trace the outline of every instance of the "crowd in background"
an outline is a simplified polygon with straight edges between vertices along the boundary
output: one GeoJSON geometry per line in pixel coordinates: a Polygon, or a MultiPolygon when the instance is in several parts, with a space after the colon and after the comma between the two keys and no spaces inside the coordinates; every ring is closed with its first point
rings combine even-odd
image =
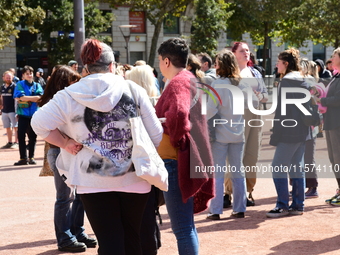
{"type": "MultiPolygon", "coordinates": [[[[82,47],[81,57],[84,67],[79,74],[77,61],[71,60],[65,65],[57,65],[45,82],[43,68],[38,68],[34,76],[33,67],[23,66],[21,77],[16,77],[14,68],[4,72],[0,101],[3,125],[9,142],[0,149],[19,149],[19,159],[14,166],[37,164],[34,158],[37,134],[48,143],[47,159],[54,176],[57,198],[55,203],[54,220],[57,242],[59,251],[80,252],[99,245],[98,254],[110,254],[113,249],[120,254],[156,254],[161,245],[160,234],[156,218],[159,204],[155,202],[160,191],[135,175],[131,159],[132,146],[128,120],[136,115],[136,108],[140,109],[143,122],[169,173],[169,190],[163,193],[173,232],[176,236],[179,254],[199,254],[198,234],[194,222],[194,214],[207,210],[207,220],[220,220],[224,208],[232,206],[231,217],[244,218],[247,206],[256,206],[253,192],[256,187],[256,171],[242,172],[242,168],[256,166],[261,151],[262,127],[246,125],[251,121],[261,121],[261,115],[254,114],[252,109],[263,110],[270,96],[263,78],[266,70],[260,67],[245,42],[236,42],[231,50],[224,49],[211,57],[207,53],[191,54],[185,39],[173,38],[162,43],[158,48],[159,73],[143,60],[136,61],[133,65],[116,63],[112,49],[107,45],[94,39],[87,40],[82,47]],[[214,174],[203,173],[195,178],[190,178],[194,163],[204,166],[227,166],[237,170],[226,173],[222,171],[214,174]],[[236,86],[246,98],[251,98],[251,107],[244,101],[244,114],[234,114],[234,96],[233,91],[236,86]],[[85,210],[97,239],[88,237],[83,227],[85,210]],[[216,92],[221,98],[222,104],[209,97],[200,97],[205,88],[209,93],[216,92]],[[215,125],[215,120],[230,120],[229,124],[215,125]],[[201,115],[202,103],[207,105],[207,115],[201,115]],[[133,93],[138,95],[138,102],[134,102],[133,93]]],[[[276,147],[272,167],[288,167],[288,172],[273,172],[273,179],[277,194],[277,201],[274,209],[265,214],[270,218],[304,214],[304,199],[319,197],[314,157],[317,138],[326,137],[329,158],[334,170],[340,166],[340,84],[339,80],[340,60],[340,48],[335,50],[331,59],[326,61],[301,58],[298,50],[291,48],[280,53],[274,74],[277,78],[273,85],[278,88],[278,104],[274,119],[294,119],[297,124],[292,128],[285,128],[276,121],[273,126],[270,144],[276,147]],[[301,113],[295,105],[287,105],[287,115],[281,114],[282,89],[300,88],[309,90],[323,117],[323,122],[317,126],[306,126],[303,122],[301,113]]],[[[335,171],[338,188],[335,195],[325,201],[332,205],[340,205],[340,171],[335,171]]],[[[301,99],[300,93],[289,93],[290,98],[301,99]]]]}

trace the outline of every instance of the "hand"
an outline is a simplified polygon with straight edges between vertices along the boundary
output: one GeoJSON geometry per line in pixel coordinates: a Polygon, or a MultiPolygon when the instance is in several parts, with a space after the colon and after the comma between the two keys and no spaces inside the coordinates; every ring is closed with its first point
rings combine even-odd
{"type": "Polygon", "coordinates": [[[263,100],[264,96],[262,93],[254,90],[253,91],[257,97],[259,101],[263,100]]]}
{"type": "Polygon", "coordinates": [[[318,103],[321,103],[321,98],[315,97],[315,101],[318,103]]]}
{"type": "Polygon", "coordinates": [[[70,138],[67,141],[65,146],[64,149],[68,152],[73,155],[77,155],[77,154],[83,147],[83,145],[82,144],[75,141],[74,139],[70,138]]]}

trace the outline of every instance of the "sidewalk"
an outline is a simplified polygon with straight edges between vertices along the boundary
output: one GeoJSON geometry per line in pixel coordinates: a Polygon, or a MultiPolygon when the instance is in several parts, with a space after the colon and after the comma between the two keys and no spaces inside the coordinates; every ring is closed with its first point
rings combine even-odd
{"type": "MultiPolygon", "coordinates": [[[[255,187],[254,195],[256,206],[247,208],[246,217],[242,219],[233,219],[229,217],[232,209],[226,209],[220,221],[206,220],[206,213],[202,213],[195,216],[195,220],[200,242],[200,255],[252,254],[260,255],[269,254],[280,255],[295,254],[299,255],[340,254],[340,208],[325,204],[324,200],[334,195],[337,185],[333,174],[329,174],[329,178],[319,178],[319,198],[305,200],[305,213],[301,216],[292,216],[276,219],[267,219],[265,213],[275,207],[276,193],[273,182],[271,178],[259,178],[255,187]]],[[[44,142],[38,138],[36,153],[37,166],[12,166],[19,158],[18,149],[0,149],[0,255],[45,255],[66,254],[57,251],[53,222],[53,210],[55,195],[53,177],[38,177],[39,173],[42,167],[44,142]]],[[[177,255],[177,248],[176,241],[171,229],[165,206],[160,209],[163,220],[161,228],[162,246],[159,251],[158,255],[177,255]]],[[[269,122],[265,122],[262,151],[259,165],[270,165],[275,148],[269,145],[269,122]]],[[[325,138],[317,138],[316,165],[329,165],[325,138]]],[[[0,147],[7,143],[7,138],[0,119],[0,147]]],[[[85,221],[86,232],[93,238],[93,232],[86,218],[85,221]]],[[[91,248],[80,254],[93,255],[97,254],[96,249],[91,248]]]]}

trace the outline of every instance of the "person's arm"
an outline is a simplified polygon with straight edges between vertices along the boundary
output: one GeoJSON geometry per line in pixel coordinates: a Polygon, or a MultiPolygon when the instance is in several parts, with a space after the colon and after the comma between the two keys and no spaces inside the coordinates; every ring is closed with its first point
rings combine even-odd
{"type": "Polygon", "coordinates": [[[47,142],[57,146],[61,148],[66,150],[67,152],[72,154],[75,155],[83,148],[83,145],[82,144],[77,142],[73,139],[64,134],[58,129],[53,129],[55,130],[50,131],[49,135],[43,139],[47,142]]]}
{"type": "Polygon", "coordinates": [[[265,83],[264,84],[264,80],[263,78],[258,80],[261,80],[259,81],[261,84],[261,90],[258,95],[257,95],[260,102],[262,103],[266,103],[268,100],[268,93],[265,83]]]}
{"type": "Polygon", "coordinates": [[[35,95],[37,96],[23,96],[18,99],[19,101],[32,102],[36,102],[42,97],[39,95],[35,95]]]}
{"type": "Polygon", "coordinates": [[[138,93],[135,93],[138,95],[139,99],[140,111],[142,120],[145,127],[151,139],[155,146],[156,147],[158,147],[162,139],[163,132],[163,128],[155,112],[155,108],[153,107],[145,90],[143,89],[139,89],[139,87],[134,87],[138,89],[138,93]]]}

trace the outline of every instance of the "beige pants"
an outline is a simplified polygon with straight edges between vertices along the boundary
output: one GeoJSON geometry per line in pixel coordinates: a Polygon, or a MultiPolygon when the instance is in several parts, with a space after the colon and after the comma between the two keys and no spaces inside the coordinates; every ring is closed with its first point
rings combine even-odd
{"type": "MultiPolygon", "coordinates": [[[[251,193],[254,189],[256,182],[256,171],[250,167],[256,166],[259,156],[261,146],[262,136],[262,127],[251,127],[247,124],[249,120],[255,120],[261,119],[261,116],[250,113],[249,109],[245,109],[244,120],[245,118],[245,141],[243,161],[243,165],[247,171],[245,174],[246,176],[247,192],[251,193]],[[247,167],[251,170],[254,171],[249,171],[247,167]]],[[[225,194],[232,194],[232,183],[230,179],[226,173],[225,184],[225,194]]],[[[250,125],[255,126],[259,126],[263,123],[256,121],[251,121],[250,125]]]]}

